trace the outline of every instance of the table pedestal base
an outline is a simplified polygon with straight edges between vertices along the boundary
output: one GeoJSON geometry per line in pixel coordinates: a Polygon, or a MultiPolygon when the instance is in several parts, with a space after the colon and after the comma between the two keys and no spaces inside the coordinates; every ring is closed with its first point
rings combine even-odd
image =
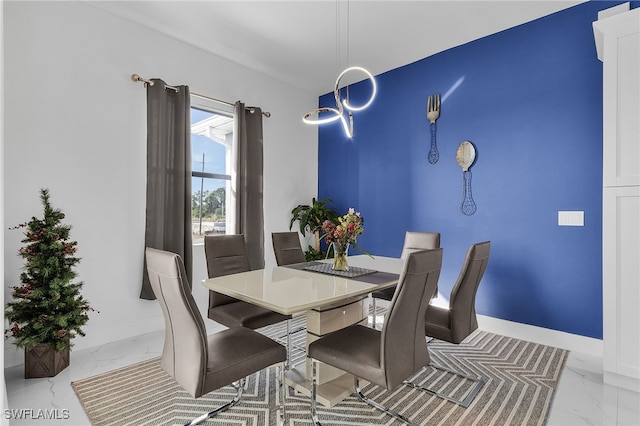
{"type": "MultiPolygon", "coordinates": [[[[326,383],[318,385],[317,394],[317,402],[326,407],[331,408],[355,392],[353,375],[345,374],[326,383]]],[[[306,396],[311,397],[311,381],[306,378],[305,370],[304,366],[299,366],[285,373],[285,383],[293,388],[297,391],[306,396]]]]}
{"type": "MultiPolygon", "coordinates": [[[[359,296],[345,300],[333,305],[326,305],[320,308],[307,311],[307,336],[306,341],[307,347],[314,341],[332,332],[358,323],[366,325],[368,318],[368,301],[366,297],[359,296]]],[[[317,401],[327,407],[332,407],[355,392],[353,376],[329,365],[319,363],[317,374],[318,387],[317,396],[317,401]]],[[[305,363],[293,368],[285,373],[285,383],[309,398],[311,394],[311,361],[308,357],[305,363]]]]}

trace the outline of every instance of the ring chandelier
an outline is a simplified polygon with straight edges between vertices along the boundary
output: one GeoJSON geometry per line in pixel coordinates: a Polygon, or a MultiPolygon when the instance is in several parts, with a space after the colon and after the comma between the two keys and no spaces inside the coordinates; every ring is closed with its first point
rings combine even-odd
{"type": "Polygon", "coordinates": [[[307,113],[303,116],[303,122],[317,125],[329,123],[337,120],[341,120],[345,133],[349,138],[353,136],[353,111],[361,111],[368,107],[373,101],[375,97],[377,89],[376,83],[372,74],[364,68],[355,66],[346,69],[339,75],[336,81],[334,89],[334,96],[336,104],[336,108],[330,107],[321,107],[311,112],[307,113]],[[370,97],[367,102],[360,106],[355,106],[350,103],[348,97],[341,100],[340,91],[340,84],[343,77],[351,71],[358,71],[364,73],[371,82],[372,86],[372,92],[370,97]],[[345,108],[348,111],[349,123],[348,125],[344,115],[345,108]],[[321,113],[325,114],[330,113],[328,117],[319,118],[321,113]],[[318,118],[311,118],[314,114],[318,118]]]}

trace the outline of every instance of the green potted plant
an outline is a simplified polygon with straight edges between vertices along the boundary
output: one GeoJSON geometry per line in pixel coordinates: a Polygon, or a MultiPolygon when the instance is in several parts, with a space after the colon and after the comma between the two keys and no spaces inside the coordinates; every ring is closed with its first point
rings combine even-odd
{"type": "Polygon", "coordinates": [[[332,200],[328,199],[317,200],[313,197],[310,205],[301,204],[295,207],[291,212],[290,231],[298,220],[300,233],[304,236],[308,233],[314,234],[315,246],[309,245],[305,253],[307,261],[322,259],[326,258],[326,251],[321,249],[320,240],[320,232],[324,221],[328,220],[335,222],[339,216],[334,206],[332,200]]]}
{"type": "Polygon", "coordinates": [[[12,287],[13,301],[6,304],[5,317],[9,320],[11,328],[5,331],[5,339],[12,335],[16,346],[25,350],[25,378],[46,377],[53,377],[69,365],[69,353],[72,345],[71,340],[77,335],[85,335],[81,328],[89,319],[88,312],[94,310],[80,293],[82,282],[73,282],[76,276],[74,268],[81,260],[75,256],[77,242],[69,239],[71,227],[60,222],[66,216],[60,210],[52,208],[49,201],[49,191],[42,188],[40,197],[44,207],[44,215],[42,219],[34,217],[28,222],[17,225],[13,229],[26,228],[19,254],[26,261],[20,276],[20,284],[12,287]]]}

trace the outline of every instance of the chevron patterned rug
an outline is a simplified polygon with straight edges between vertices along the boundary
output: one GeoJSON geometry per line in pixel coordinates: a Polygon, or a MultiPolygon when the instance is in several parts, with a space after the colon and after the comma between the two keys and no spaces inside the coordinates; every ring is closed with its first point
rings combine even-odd
{"type": "MultiPolygon", "coordinates": [[[[481,331],[477,331],[459,345],[433,340],[428,343],[432,363],[482,377],[487,382],[468,408],[405,386],[389,391],[370,384],[363,387],[364,393],[376,401],[402,412],[421,425],[544,425],[568,352],[569,351],[481,331]]],[[[93,425],[180,425],[230,400],[235,394],[235,390],[229,386],[197,399],[192,398],[159,367],[159,357],[72,383],[73,388],[93,425]]],[[[272,367],[251,376],[241,402],[231,409],[204,423],[206,425],[275,425],[275,410],[269,410],[277,403],[276,369],[272,367]]],[[[319,415],[323,425],[398,425],[403,424],[370,407],[352,396],[330,409],[320,408],[319,415]]],[[[439,388],[451,394],[463,394],[471,384],[435,369],[428,367],[411,379],[429,388],[439,388]]],[[[286,398],[287,420],[289,426],[310,424],[310,400],[288,388],[286,398]]],[[[259,331],[274,338],[281,336],[285,326],[269,326],[259,331]]],[[[294,345],[304,346],[305,332],[299,332],[294,339],[294,345]]],[[[295,326],[304,326],[305,317],[294,317],[295,326]]],[[[297,352],[297,361],[304,360],[304,353],[297,352]]]]}

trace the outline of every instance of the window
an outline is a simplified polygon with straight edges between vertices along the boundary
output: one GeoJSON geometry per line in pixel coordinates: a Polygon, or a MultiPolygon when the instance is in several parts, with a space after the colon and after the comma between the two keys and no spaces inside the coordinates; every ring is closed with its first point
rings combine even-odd
{"type": "Polygon", "coordinates": [[[232,233],[231,226],[233,222],[229,214],[228,206],[232,206],[231,189],[231,169],[234,120],[231,112],[226,112],[203,106],[200,99],[196,105],[192,97],[191,118],[191,136],[192,204],[192,235],[194,244],[202,243],[205,235],[232,233]]]}

